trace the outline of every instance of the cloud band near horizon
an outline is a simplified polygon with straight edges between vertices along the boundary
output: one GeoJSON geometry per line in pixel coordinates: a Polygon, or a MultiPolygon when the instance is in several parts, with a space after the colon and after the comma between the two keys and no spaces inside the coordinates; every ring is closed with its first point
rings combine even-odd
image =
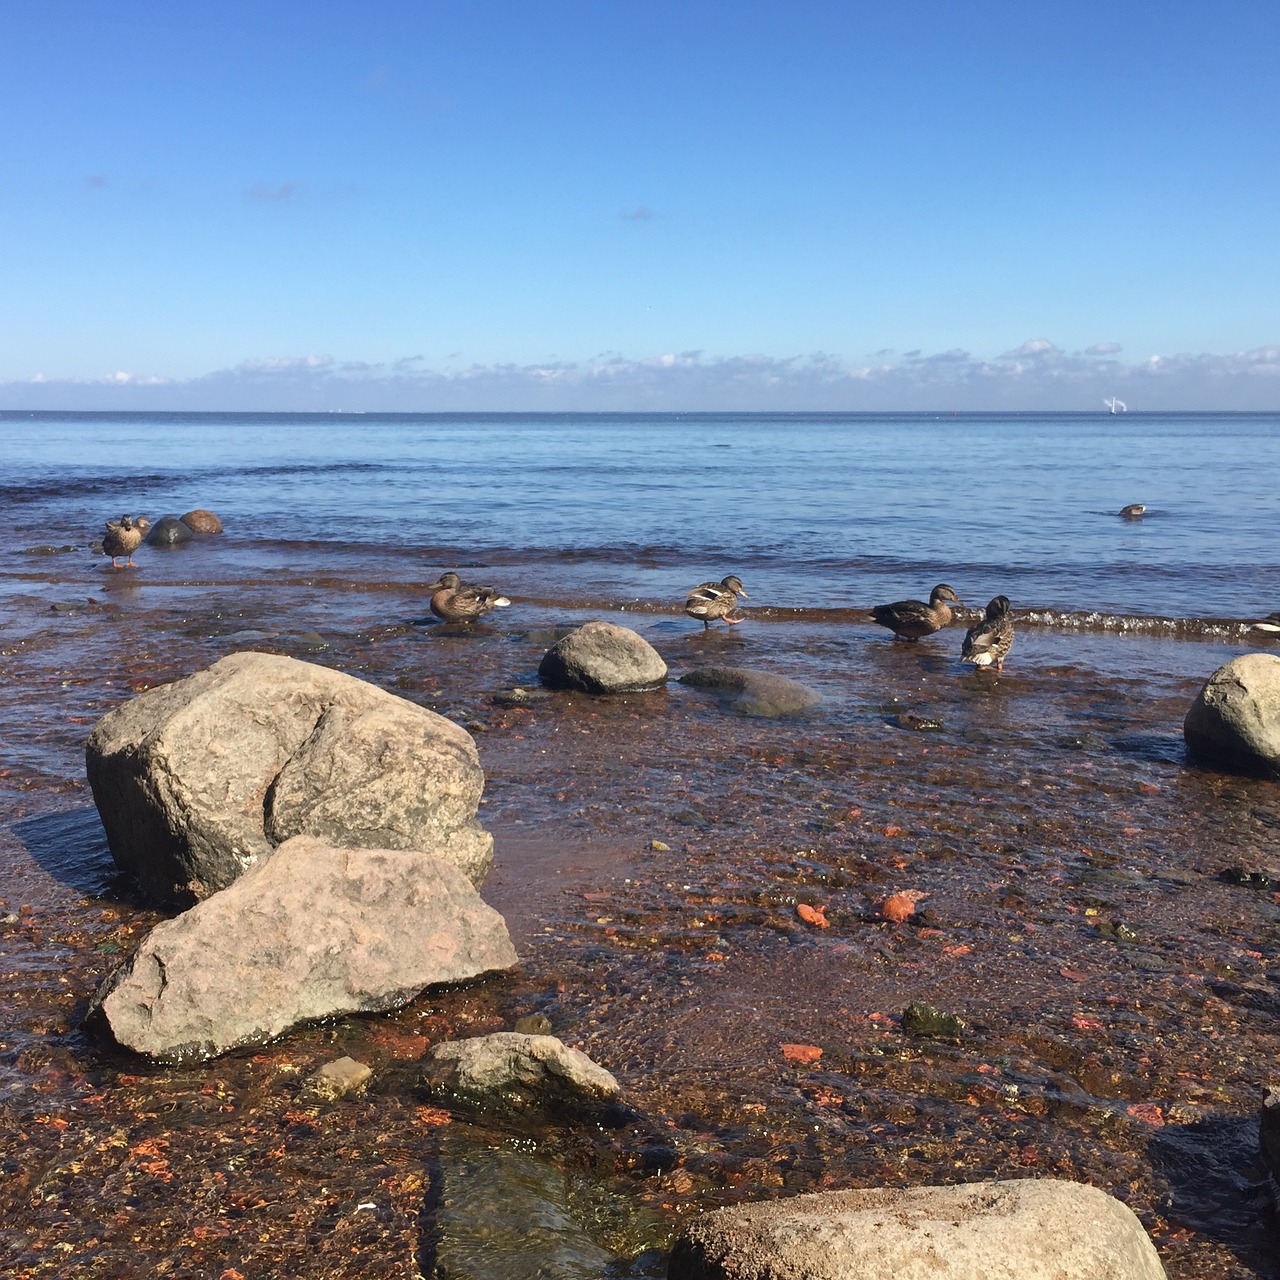
{"type": "Polygon", "coordinates": [[[745,356],[709,357],[695,351],[636,360],[613,355],[580,362],[475,365],[438,371],[422,368],[419,356],[372,364],[318,356],[257,359],[187,380],[119,373],[92,380],[46,379],[0,382],[0,408],[72,410],[469,412],[474,411],[804,411],[1097,410],[1108,397],[1117,396],[1132,410],[1280,411],[1280,345],[1224,355],[1184,353],[1125,362],[1113,343],[1099,343],[1080,353],[1067,353],[1046,339],[1034,339],[998,357],[984,360],[964,351],[879,353],[874,362],[856,365],[822,354],[800,357],[745,356]]]}

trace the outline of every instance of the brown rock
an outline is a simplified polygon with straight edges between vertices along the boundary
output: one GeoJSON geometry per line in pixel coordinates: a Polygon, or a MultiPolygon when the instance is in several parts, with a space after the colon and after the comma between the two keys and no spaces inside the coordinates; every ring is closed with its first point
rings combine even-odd
{"type": "Polygon", "coordinates": [[[194,533],[204,535],[222,534],[223,526],[218,516],[212,512],[205,509],[195,509],[186,513],[178,518],[194,533]]]}

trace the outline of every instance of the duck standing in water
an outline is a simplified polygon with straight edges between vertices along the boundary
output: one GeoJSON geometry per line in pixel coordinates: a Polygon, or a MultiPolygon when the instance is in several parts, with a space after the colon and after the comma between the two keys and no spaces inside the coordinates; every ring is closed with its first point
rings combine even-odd
{"type": "Polygon", "coordinates": [[[512,602],[491,586],[480,586],[463,583],[457,574],[451,571],[443,574],[438,581],[429,586],[431,612],[443,621],[452,623],[470,621],[481,617],[496,608],[509,606],[512,602]]]}
{"type": "Polygon", "coordinates": [[[103,553],[112,557],[112,568],[135,567],[132,557],[133,552],[140,546],[145,534],[150,527],[149,518],[142,516],[136,519],[126,514],[118,521],[107,521],[102,541],[103,553]],[[117,563],[120,557],[125,557],[126,562],[123,567],[117,563]]]}
{"type": "Polygon", "coordinates": [[[989,601],[984,619],[968,629],[963,642],[961,653],[962,661],[984,668],[994,666],[999,672],[1014,643],[1014,628],[1009,614],[1011,606],[1008,597],[1000,595],[989,601]]]}
{"type": "Polygon", "coordinates": [[[939,584],[932,591],[928,603],[916,600],[906,600],[878,606],[871,610],[871,616],[879,624],[893,630],[895,639],[915,641],[949,625],[952,621],[953,613],[947,602],[961,603],[953,588],[946,584],[939,584]]]}
{"type": "Polygon", "coordinates": [[[729,575],[720,582],[705,582],[690,590],[685,605],[685,612],[691,617],[703,621],[705,631],[713,620],[720,619],[731,625],[736,625],[746,619],[732,616],[736,609],[739,597],[746,599],[750,598],[737,575],[729,575]]]}

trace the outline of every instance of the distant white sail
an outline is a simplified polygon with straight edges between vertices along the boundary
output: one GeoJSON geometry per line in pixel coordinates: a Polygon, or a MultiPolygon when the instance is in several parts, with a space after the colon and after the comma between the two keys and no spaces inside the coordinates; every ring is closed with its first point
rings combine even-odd
{"type": "Polygon", "coordinates": [[[1127,412],[1127,405],[1117,398],[1113,397],[1107,400],[1104,400],[1104,404],[1108,406],[1111,414],[1127,412]]]}

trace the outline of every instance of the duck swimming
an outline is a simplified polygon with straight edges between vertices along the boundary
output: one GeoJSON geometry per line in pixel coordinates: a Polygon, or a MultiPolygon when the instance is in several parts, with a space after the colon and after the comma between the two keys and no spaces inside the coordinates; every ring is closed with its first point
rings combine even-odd
{"type": "Polygon", "coordinates": [[[1009,613],[1011,605],[1007,596],[999,595],[989,602],[984,619],[968,629],[963,642],[961,653],[962,661],[981,667],[995,666],[997,671],[1001,670],[1014,642],[1014,629],[1009,613]]]}
{"type": "Polygon", "coordinates": [[[736,625],[745,619],[732,616],[736,609],[739,597],[749,598],[740,579],[735,575],[729,575],[720,582],[705,582],[691,589],[685,602],[685,612],[691,617],[703,621],[705,631],[713,620],[721,619],[731,625],[736,625]]]}
{"type": "Polygon", "coordinates": [[[961,603],[953,588],[944,583],[936,586],[931,593],[928,604],[917,600],[906,600],[878,606],[871,610],[871,616],[879,624],[893,630],[895,639],[915,641],[949,625],[954,615],[947,602],[961,603]]]}
{"type": "Polygon", "coordinates": [[[427,590],[431,592],[430,603],[431,612],[445,622],[464,622],[479,618],[496,608],[509,606],[512,602],[492,587],[464,584],[454,571],[443,573],[438,581],[428,586],[427,590]]]}
{"type": "Polygon", "coordinates": [[[144,516],[134,518],[126,514],[121,517],[119,521],[107,521],[102,543],[103,553],[112,557],[112,568],[135,567],[132,557],[133,552],[140,546],[145,534],[150,527],[150,520],[144,516]],[[127,558],[124,567],[117,563],[120,557],[127,558]]]}
{"type": "Polygon", "coordinates": [[[1121,518],[1133,520],[1140,519],[1144,514],[1146,509],[1145,504],[1139,503],[1132,503],[1124,506],[1118,513],[1121,518]]]}
{"type": "Polygon", "coordinates": [[[1253,623],[1251,628],[1265,633],[1280,634],[1280,611],[1274,611],[1265,618],[1253,623]]]}

